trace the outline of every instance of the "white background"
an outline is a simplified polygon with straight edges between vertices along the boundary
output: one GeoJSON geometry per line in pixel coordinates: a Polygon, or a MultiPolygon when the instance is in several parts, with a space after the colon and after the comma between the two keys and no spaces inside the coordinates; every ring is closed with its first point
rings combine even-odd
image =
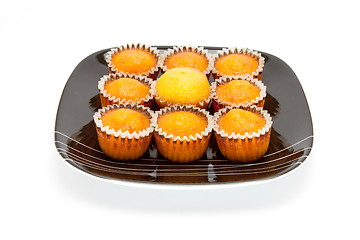
{"type": "Polygon", "coordinates": [[[1,188],[0,235],[1,239],[133,239],[341,239],[359,239],[359,173],[360,169],[358,101],[359,83],[359,10],[354,1],[219,1],[146,1],[95,1],[100,3],[68,1],[0,1],[0,26],[1,138],[1,153],[0,180],[1,188]],[[261,50],[278,56],[290,65],[300,80],[309,102],[314,124],[314,147],[309,158],[290,174],[270,182],[247,186],[237,186],[221,189],[158,189],[119,185],[90,177],[68,166],[55,150],[53,135],[57,107],[64,85],[75,66],[84,58],[95,51],[130,42],[139,42],[154,45],[178,45],[237,46],[261,50]]]}

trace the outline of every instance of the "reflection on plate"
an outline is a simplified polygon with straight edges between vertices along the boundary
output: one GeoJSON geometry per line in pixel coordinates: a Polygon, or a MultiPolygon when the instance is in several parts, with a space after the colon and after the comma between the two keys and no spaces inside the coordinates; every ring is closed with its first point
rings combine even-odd
{"type": "MultiPolygon", "coordinates": [[[[261,52],[266,60],[263,76],[263,81],[267,88],[267,94],[265,107],[273,118],[273,126],[269,148],[265,156],[256,162],[244,164],[232,163],[223,157],[217,147],[215,139],[211,138],[211,143],[201,160],[190,164],[177,164],[166,160],[158,153],[154,140],[149,149],[141,159],[131,162],[121,162],[115,161],[103,154],[98,144],[93,115],[100,106],[100,100],[98,94],[97,83],[101,76],[108,73],[108,69],[104,59],[104,54],[110,49],[106,49],[92,54],[79,63],[70,77],[64,89],[59,105],[56,122],[55,133],[55,145],[61,156],[72,165],[81,170],[92,175],[108,179],[155,183],[208,184],[239,182],[244,182],[269,179],[285,174],[300,165],[310,153],[313,140],[312,120],[304,92],[295,74],[287,64],[275,56],[261,52]]],[[[211,54],[222,48],[214,47],[205,47],[211,54]]],[[[168,48],[168,46],[156,46],[162,51],[168,48]]]]}

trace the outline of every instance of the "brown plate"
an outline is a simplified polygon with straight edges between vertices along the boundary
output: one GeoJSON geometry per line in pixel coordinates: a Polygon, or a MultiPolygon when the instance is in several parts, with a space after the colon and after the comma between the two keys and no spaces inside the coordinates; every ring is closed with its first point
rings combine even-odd
{"type": "MultiPolygon", "coordinates": [[[[273,126],[269,149],[264,157],[254,163],[246,164],[238,164],[230,162],[223,157],[217,147],[216,143],[213,138],[206,153],[199,161],[189,164],[178,164],[167,161],[159,153],[154,142],[142,158],[136,161],[127,163],[115,161],[103,154],[98,144],[93,115],[96,110],[101,107],[98,92],[97,85],[99,78],[108,73],[108,69],[104,59],[104,54],[110,49],[106,49],[92,54],[79,63],[68,80],[63,92],[58,109],[55,130],[55,144],[59,153],[68,163],[85,172],[101,178],[124,181],[155,183],[208,184],[243,182],[271,179],[282,175],[292,170],[301,164],[307,157],[311,151],[313,140],[313,130],[311,116],[307,102],[300,83],[292,69],[282,60],[272,55],[262,52],[261,53],[266,59],[263,76],[263,81],[267,88],[267,94],[265,107],[273,117],[273,126]]],[[[205,47],[211,53],[215,53],[221,47],[205,47]]],[[[157,46],[161,51],[166,50],[170,46],[157,46]]]]}

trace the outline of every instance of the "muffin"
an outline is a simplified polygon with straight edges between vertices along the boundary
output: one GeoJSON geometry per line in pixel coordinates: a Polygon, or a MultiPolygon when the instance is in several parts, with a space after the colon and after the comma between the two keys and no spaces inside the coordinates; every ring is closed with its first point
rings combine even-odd
{"type": "Polygon", "coordinates": [[[214,66],[212,72],[214,76],[214,79],[222,77],[239,78],[249,77],[256,78],[261,80],[263,70],[265,61],[264,57],[261,56],[261,54],[255,51],[247,49],[243,49],[233,48],[228,49],[224,48],[224,49],[218,52],[214,59],[214,66]]]}
{"type": "Polygon", "coordinates": [[[214,129],[216,141],[222,155],[233,162],[246,163],[255,161],[261,158],[266,152],[269,146],[272,121],[270,115],[264,110],[255,106],[251,106],[243,109],[236,109],[228,107],[221,109],[214,114],[214,120],[215,122],[214,129]]]}
{"type": "Polygon", "coordinates": [[[131,77],[127,74],[121,74],[111,74],[103,76],[100,80],[98,84],[98,88],[100,93],[100,98],[102,107],[110,105],[123,103],[124,104],[138,104],[143,105],[147,107],[151,107],[152,103],[153,96],[150,91],[152,79],[148,78],[144,76],[136,75],[131,77]]]}
{"type": "Polygon", "coordinates": [[[213,120],[209,113],[203,109],[191,106],[182,106],[177,105],[164,108],[156,112],[152,122],[156,132],[154,134],[158,150],[163,156],[171,161],[179,163],[187,163],[195,161],[201,158],[207,149],[211,135],[213,123],[213,120]]]}
{"type": "Polygon", "coordinates": [[[214,111],[217,111],[222,108],[226,106],[231,106],[235,108],[242,107],[247,107],[253,105],[260,107],[264,106],[266,94],[266,86],[262,82],[255,79],[248,78],[238,79],[225,78],[221,77],[220,79],[216,79],[211,85],[213,105],[214,111]]]}
{"type": "Polygon", "coordinates": [[[166,51],[161,57],[162,67],[163,72],[164,72],[170,69],[181,67],[191,67],[196,69],[200,71],[209,76],[210,72],[212,68],[212,59],[206,50],[202,47],[183,46],[181,47],[175,47],[166,51]]]}
{"type": "Polygon", "coordinates": [[[209,103],[211,99],[211,94],[210,85],[205,74],[196,69],[188,67],[183,67],[181,68],[174,68],[167,71],[155,82],[153,82],[151,90],[159,107],[163,107],[172,105],[176,104],[183,105],[194,105],[202,108],[206,108],[209,103]]]}
{"type": "Polygon", "coordinates": [[[96,125],[96,130],[100,147],[104,153],[106,155],[116,160],[125,161],[131,161],[140,158],[147,150],[152,138],[153,132],[153,128],[151,125],[151,121],[153,113],[150,109],[141,105],[127,105],[122,104],[118,105],[111,105],[98,110],[94,115],[94,121],[96,125]]]}
{"type": "Polygon", "coordinates": [[[141,44],[128,44],[122,46],[111,49],[110,51],[106,53],[105,57],[110,73],[125,73],[133,75],[139,75],[148,76],[149,78],[156,79],[160,65],[159,56],[159,52],[156,48],[141,44]]]}

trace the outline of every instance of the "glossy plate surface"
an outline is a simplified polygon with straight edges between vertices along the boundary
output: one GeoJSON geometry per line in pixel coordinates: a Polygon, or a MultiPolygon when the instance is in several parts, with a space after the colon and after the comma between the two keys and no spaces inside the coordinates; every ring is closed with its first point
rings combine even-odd
{"type": "MultiPolygon", "coordinates": [[[[164,159],[158,152],[154,141],[141,160],[126,163],[115,161],[103,154],[98,144],[96,130],[92,115],[101,107],[97,86],[100,77],[108,73],[108,69],[104,59],[104,54],[110,49],[106,49],[92,54],[79,63],[71,75],[65,87],[59,104],[55,129],[55,144],[58,151],[65,160],[75,167],[87,173],[98,177],[115,180],[137,182],[179,184],[210,184],[244,182],[271,179],[282,175],[299,166],[307,157],[311,150],[313,139],[313,130],[311,117],[308,105],[300,83],[292,69],[282,60],[272,55],[261,52],[266,60],[263,76],[263,81],[267,88],[267,95],[264,108],[268,110],[273,119],[273,126],[269,149],[265,156],[256,162],[248,164],[236,164],[225,159],[219,151],[213,138],[207,151],[200,161],[189,164],[180,164],[172,163],[164,159]]],[[[221,47],[205,47],[211,53],[215,53],[221,47]]],[[[157,46],[160,51],[166,50],[170,46],[157,46]]],[[[214,81],[211,77],[210,82],[214,81]]]]}

